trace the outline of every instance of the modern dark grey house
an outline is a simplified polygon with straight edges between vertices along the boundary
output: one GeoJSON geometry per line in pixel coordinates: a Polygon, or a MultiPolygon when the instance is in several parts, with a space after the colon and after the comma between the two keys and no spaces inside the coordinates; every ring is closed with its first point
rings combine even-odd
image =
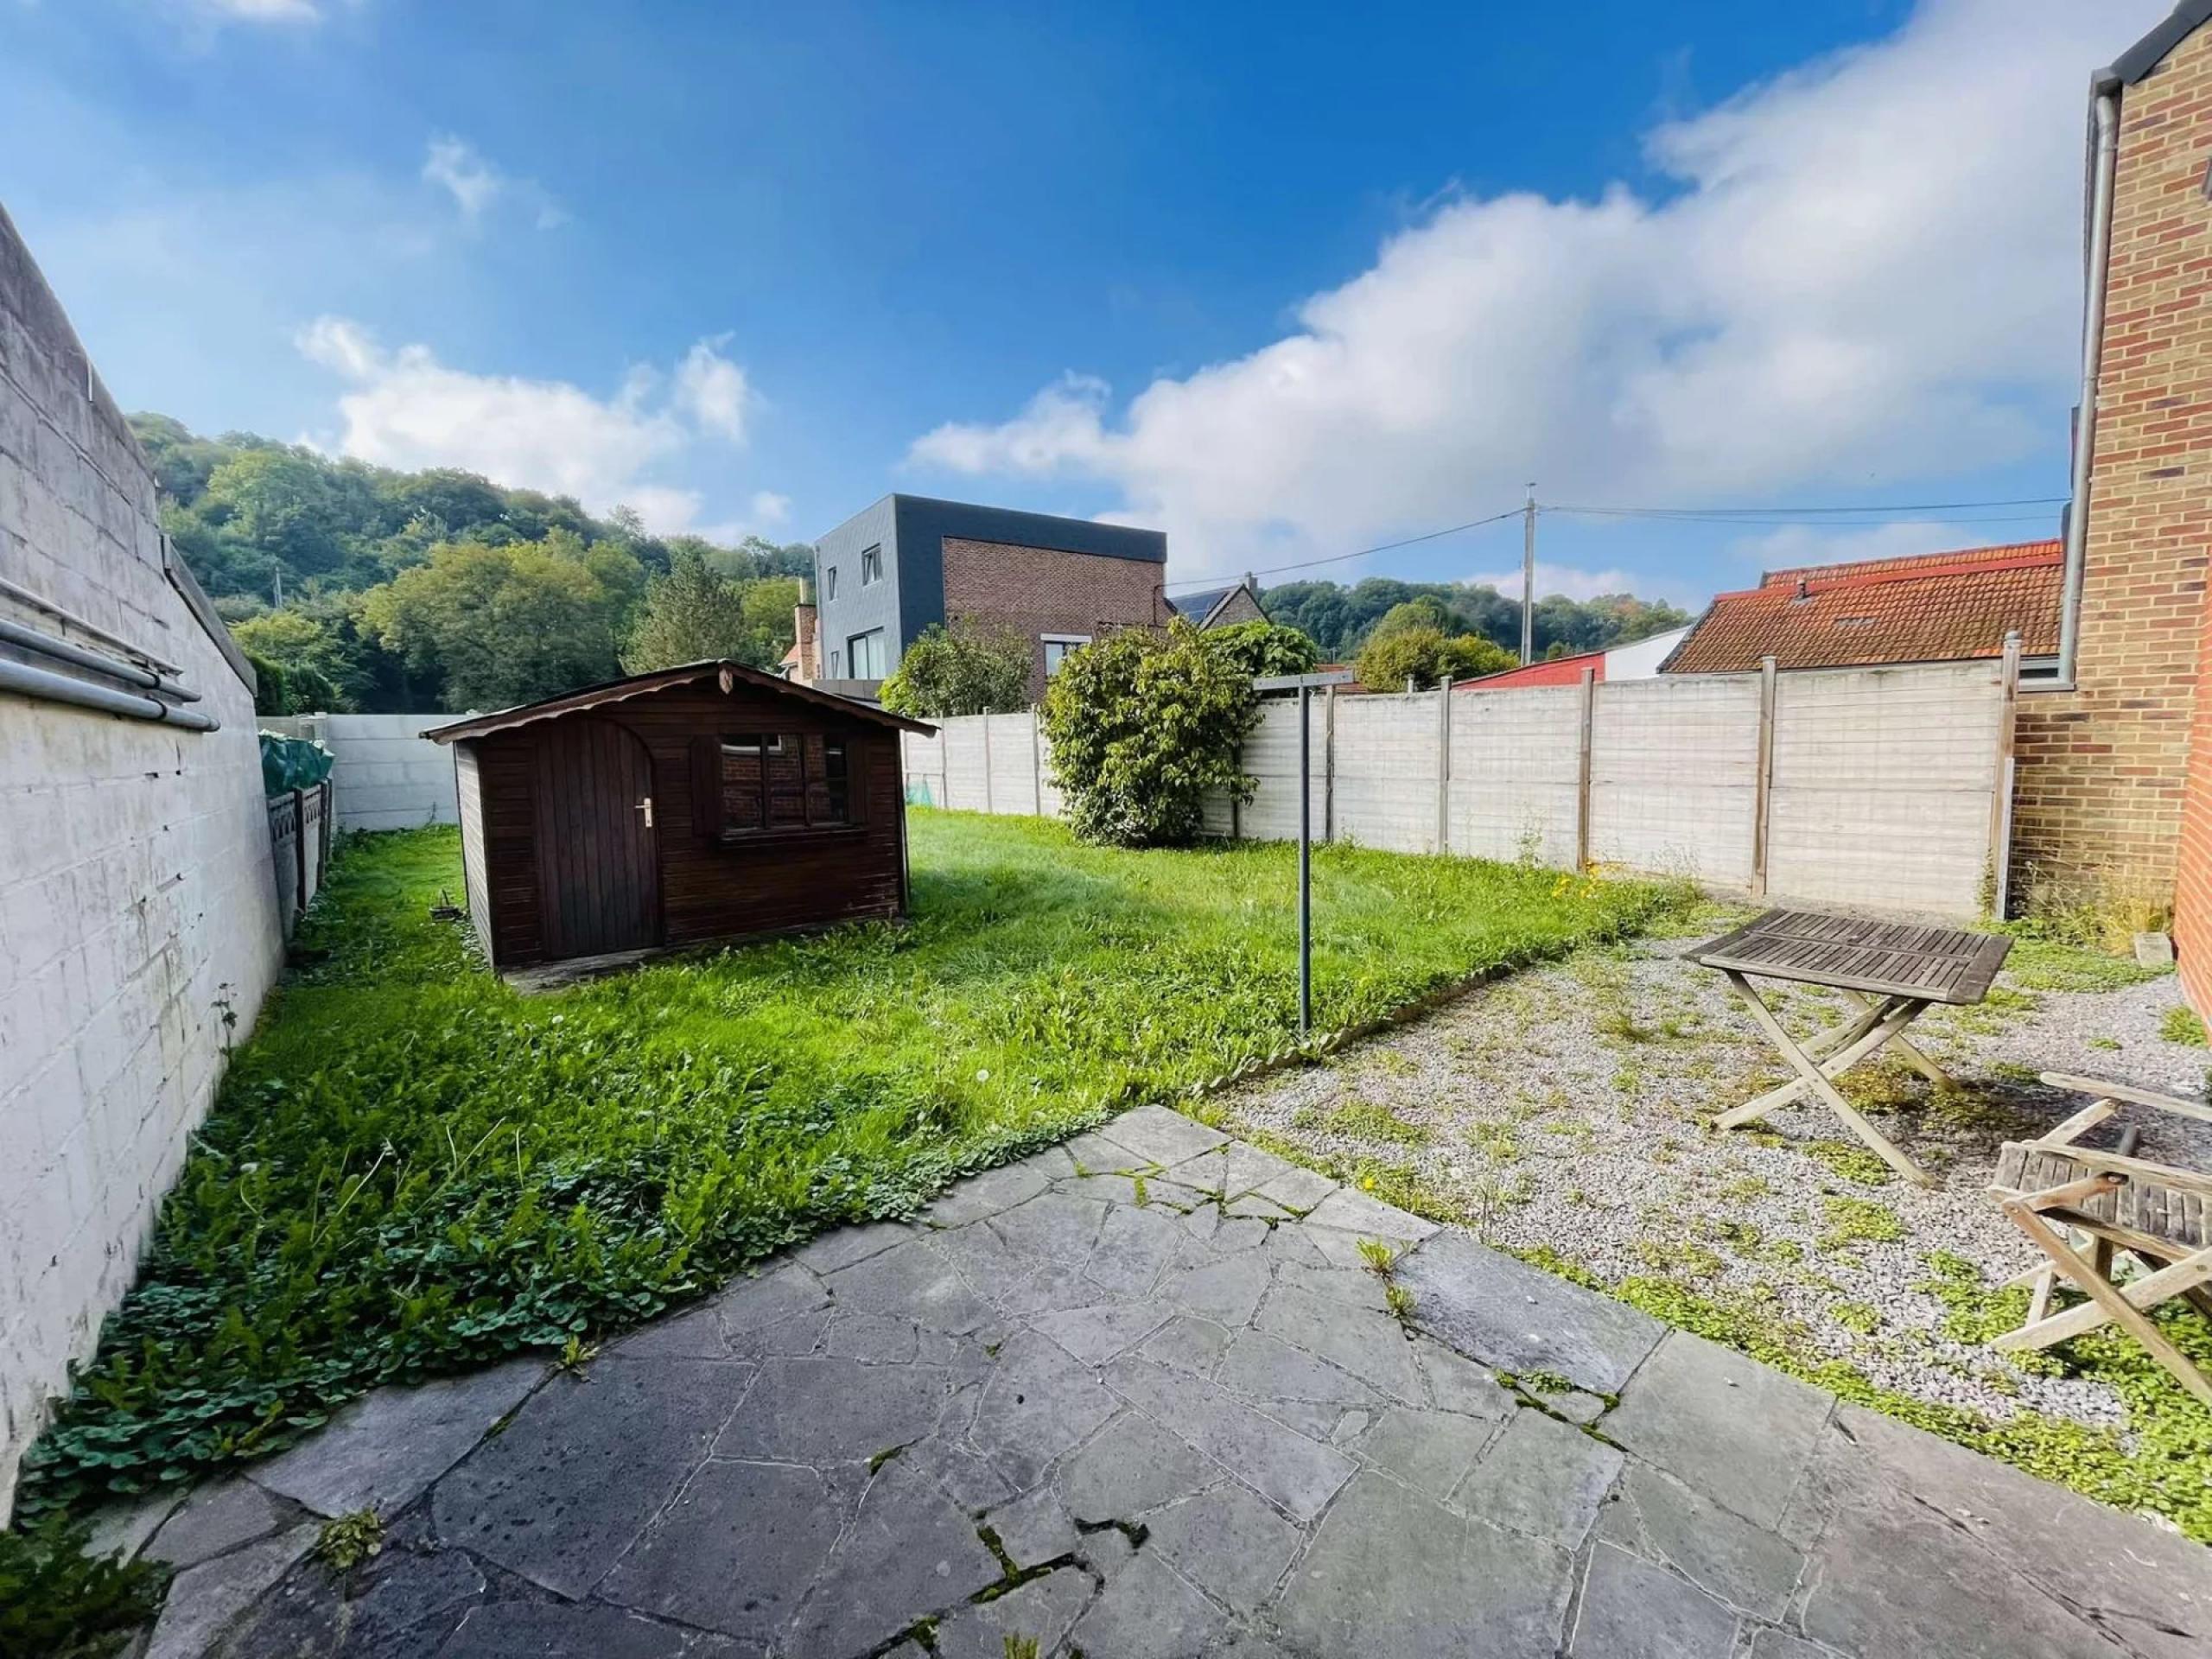
{"type": "Polygon", "coordinates": [[[964,624],[1020,635],[1033,643],[1033,692],[1040,696],[1045,681],[1067,652],[1113,628],[1163,624],[1172,611],[1161,594],[1166,552],[1164,533],[1080,519],[893,493],[817,539],[814,662],[799,664],[804,677],[835,682],[878,680],[896,666],[906,646],[931,624],[964,624]]]}

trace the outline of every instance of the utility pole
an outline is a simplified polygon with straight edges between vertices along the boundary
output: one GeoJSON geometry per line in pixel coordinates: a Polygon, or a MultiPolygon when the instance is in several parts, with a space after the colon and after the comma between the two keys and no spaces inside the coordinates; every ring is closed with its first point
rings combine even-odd
{"type": "Polygon", "coordinates": [[[1534,617],[1537,505],[1532,480],[1529,486],[1524,516],[1524,546],[1520,659],[1524,665],[1534,661],[1534,617]]]}
{"type": "Polygon", "coordinates": [[[281,568],[273,571],[274,585],[274,608],[281,610],[283,605],[281,568]]]}

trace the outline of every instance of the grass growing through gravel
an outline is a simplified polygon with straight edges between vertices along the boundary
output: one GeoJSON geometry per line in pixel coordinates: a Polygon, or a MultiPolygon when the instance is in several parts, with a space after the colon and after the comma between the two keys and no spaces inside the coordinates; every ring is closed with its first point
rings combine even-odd
{"type": "MultiPolygon", "coordinates": [[[[957,1174],[1004,1160],[1135,1103],[1190,1096],[1223,1073],[1294,1046],[1294,851],[1281,845],[1137,853],[1085,849],[1052,823],[916,810],[911,817],[915,918],[664,963],[551,995],[524,998],[476,967],[458,927],[428,918],[441,889],[461,890],[457,836],[440,829],[349,842],[298,938],[296,969],[240,1049],[164,1211],[140,1279],[25,1471],[29,1509],[72,1504],[273,1450],[376,1382],[451,1370],[524,1348],[554,1351],[647,1318],[825,1224],[905,1213],[957,1174]]],[[[1506,969],[1639,926],[1671,899],[1653,885],[1574,880],[1510,866],[1323,847],[1315,853],[1316,1008],[1326,1027],[1370,1020],[1472,972],[1506,969]]]]}

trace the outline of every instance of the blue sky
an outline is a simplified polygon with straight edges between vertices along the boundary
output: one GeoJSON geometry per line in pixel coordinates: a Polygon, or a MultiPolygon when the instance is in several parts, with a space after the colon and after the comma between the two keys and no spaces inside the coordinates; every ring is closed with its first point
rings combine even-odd
{"type": "MultiPolygon", "coordinates": [[[[1149,523],[1169,531],[1173,579],[1294,563],[1509,510],[1529,478],[1548,502],[1683,508],[1945,501],[2062,494],[2078,304],[2081,149],[2086,79],[2157,18],[2161,0],[1855,0],[1416,7],[582,5],[537,0],[0,0],[0,191],[119,400],[212,429],[246,428],[400,466],[445,461],[643,511],[656,525],[809,537],[894,487],[1149,523]]],[[[1578,594],[1617,585],[1692,601],[1777,563],[2049,534],[2051,511],[2025,506],[2018,523],[1717,524],[1548,516],[1544,585],[1578,594]]],[[[1316,570],[1450,579],[1514,569],[1517,523],[1316,570]]]]}

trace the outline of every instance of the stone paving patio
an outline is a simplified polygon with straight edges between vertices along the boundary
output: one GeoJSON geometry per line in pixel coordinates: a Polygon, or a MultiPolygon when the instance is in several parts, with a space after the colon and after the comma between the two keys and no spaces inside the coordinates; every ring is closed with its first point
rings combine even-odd
{"type": "Polygon", "coordinates": [[[791,1656],[791,1659],[1040,1655],[1419,1659],[1431,1654],[1771,1659],[2202,1655],[2212,1643],[2212,1552],[1824,1394],[1158,1108],[956,1187],[916,1224],[831,1233],[703,1305],[630,1335],[574,1375],[532,1360],[363,1401],[306,1444],[185,1501],[119,1519],[111,1537],[181,1567],[149,1649],[156,1659],[440,1655],[441,1659],[791,1656]],[[386,1517],[383,1553],[340,1575],[312,1553],[321,1519],[367,1507],[386,1517]],[[1360,1238],[1393,1240],[1415,1332],[1385,1312],[1385,1281],[1362,1263],[1360,1238]]]}

